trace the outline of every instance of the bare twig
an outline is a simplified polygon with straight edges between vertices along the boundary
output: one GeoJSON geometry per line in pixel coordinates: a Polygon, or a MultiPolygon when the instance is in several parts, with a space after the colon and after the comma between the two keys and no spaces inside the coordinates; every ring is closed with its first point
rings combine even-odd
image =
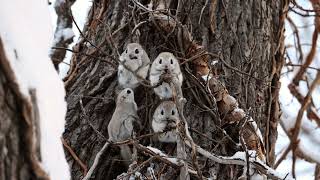
{"type": "MultiPolygon", "coordinates": [[[[295,153],[295,152],[298,141],[297,139],[299,134],[302,121],[302,117],[304,112],[310,103],[311,101],[312,96],[311,96],[313,91],[320,82],[320,72],[318,72],[315,79],[312,83],[310,88],[304,100],[298,113],[297,119],[295,124],[291,138],[291,142],[290,143],[292,147],[293,153],[293,158],[295,153]]],[[[295,173],[294,169],[295,159],[293,159],[293,168],[292,172],[294,179],[295,177],[295,173]]]]}
{"type": "Polygon", "coordinates": [[[300,40],[299,31],[296,25],[292,19],[288,16],[287,19],[292,28],[296,38],[297,42],[297,48],[300,56],[299,57],[299,62],[302,62],[303,58],[303,53],[300,40]]]}
{"type": "Polygon", "coordinates": [[[85,115],[85,119],[91,128],[95,131],[98,136],[104,140],[106,140],[106,137],[93,126],[89,119],[89,117],[86,112],[83,106],[82,100],[81,96],[79,101],[80,105],[80,106],[82,110],[84,115],[85,115]]]}
{"type": "MultiPolygon", "coordinates": [[[[75,51],[74,50],[62,47],[52,47],[52,49],[62,49],[73,53],[76,54],[82,55],[96,59],[98,59],[107,63],[108,63],[114,67],[116,67],[116,64],[111,61],[107,61],[106,59],[91,55],[92,54],[86,54],[88,53],[75,51]]],[[[110,55],[109,58],[112,58],[110,55]]]]}
{"type": "MultiPolygon", "coordinates": [[[[185,103],[186,103],[186,99],[184,98],[183,97],[181,88],[178,82],[177,83],[178,79],[177,78],[173,78],[171,84],[172,89],[174,89],[177,95],[177,97],[175,97],[175,103],[176,103],[180,118],[180,120],[178,124],[178,131],[180,138],[179,136],[179,150],[184,150],[184,153],[186,153],[185,150],[184,143],[183,145],[181,141],[187,139],[192,145],[192,161],[194,166],[197,171],[198,178],[202,178],[202,174],[198,164],[198,162],[196,154],[195,144],[189,132],[187,122],[184,116],[184,111],[183,111],[185,103]]],[[[188,165],[184,164],[185,167],[184,167],[183,171],[186,171],[187,166],[188,165]]],[[[189,179],[189,176],[186,174],[182,175],[188,179],[189,179]]],[[[186,154],[183,154],[182,157],[185,158],[186,156],[186,154]]]]}
{"type": "Polygon", "coordinates": [[[302,75],[304,74],[306,70],[310,65],[313,60],[316,53],[316,46],[318,37],[318,33],[316,29],[313,33],[312,42],[312,47],[307,57],[305,62],[301,67],[298,72],[295,76],[292,82],[296,85],[298,85],[299,81],[300,80],[302,79],[302,75]]]}
{"type": "Polygon", "coordinates": [[[88,170],[87,167],[80,159],[75,153],[73,150],[67,143],[62,136],[61,139],[63,145],[68,151],[78,164],[79,164],[83,171],[83,175],[85,176],[86,175],[88,170]]]}
{"type": "Polygon", "coordinates": [[[207,7],[209,0],[205,0],[207,1],[205,3],[201,10],[200,16],[198,22],[199,26],[200,25],[203,13],[205,8],[207,7]]]}
{"type": "Polygon", "coordinates": [[[83,33],[75,20],[72,14],[71,9],[70,12],[70,17],[71,17],[73,22],[76,26],[76,27],[80,34],[82,38],[84,38],[86,42],[87,42],[92,46],[99,50],[103,55],[106,55],[104,51],[103,51],[98,47],[91,42],[83,33]]]}
{"type": "MultiPolygon", "coordinates": [[[[298,67],[302,67],[304,65],[302,64],[296,64],[288,63],[284,65],[287,66],[298,67]]],[[[306,68],[318,71],[320,71],[320,69],[315,67],[309,66],[306,68]]]]}
{"type": "MultiPolygon", "coordinates": [[[[234,155],[230,157],[220,156],[214,154],[207,151],[200,147],[201,146],[196,145],[196,148],[197,152],[206,157],[214,161],[221,164],[236,165],[246,166],[245,153],[246,152],[238,152],[234,155]]],[[[289,179],[291,178],[286,178],[287,175],[281,175],[273,169],[268,166],[258,159],[250,159],[250,164],[256,169],[263,174],[264,174],[271,178],[276,179],[282,180],[283,179],[289,179]]],[[[186,143],[190,148],[191,146],[190,142],[186,141],[186,143]]]]}
{"type": "Polygon", "coordinates": [[[102,155],[106,150],[110,143],[109,142],[108,140],[97,154],[95,158],[93,163],[88,172],[84,178],[81,180],[89,180],[91,177],[93,173],[99,162],[102,155]]]}

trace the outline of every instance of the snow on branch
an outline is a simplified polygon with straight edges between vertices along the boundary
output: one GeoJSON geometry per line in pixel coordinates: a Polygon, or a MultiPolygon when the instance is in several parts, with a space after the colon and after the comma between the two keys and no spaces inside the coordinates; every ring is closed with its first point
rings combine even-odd
{"type": "MultiPolygon", "coordinates": [[[[197,145],[196,144],[196,148],[197,152],[206,157],[218,163],[223,164],[229,164],[236,165],[247,166],[246,157],[246,152],[239,152],[235,153],[232,157],[219,156],[209,152],[197,145]]],[[[249,158],[250,164],[256,169],[263,174],[264,174],[271,178],[276,179],[291,179],[286,175],[288,174],[282,174],[276,171],[268,166],[263,162],[257,158],[249,158]]],[[[187,140],[186,144],[190,147],[191,147],[190,141],[189,143],[187,140]]]]}
{"type": "Polygon", "coordinates": [[[68,47],[73,41],[74,33],[72,29],[73,18],[72,16],[71,7],[75,1],[76,0],[57,0],[55,3],[54,7],[57,15],[58,16],[57,20],[57,24],[54,36],[54,41],[52,47],[60,47],[58,48],[51,49],[50,56],[53,63],[56,69],[58,70],[58,66],[63,60],[65,58],[66,52],[65,48],[69,48],[68,47]]]}

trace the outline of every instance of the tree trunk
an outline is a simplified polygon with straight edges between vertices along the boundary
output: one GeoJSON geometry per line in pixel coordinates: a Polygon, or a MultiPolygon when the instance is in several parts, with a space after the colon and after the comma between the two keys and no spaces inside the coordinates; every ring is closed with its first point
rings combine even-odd
{"type": "MultiPolygon", "coordinates": [[[[240,105],[257,123],[262,131],[267,151],[267,159],[270,166],[274,161],[274,148],[277,135],[277,127],[279,116],[278,96],[280,72],[283,62],[282,56],[283,44],[283,8],[287,5],[280,1],[260,1],[202,0],[198,1],[184,0],[170,2],[170,13],[190,32],[196,43],[204,47],[200,49],[216,54],[223,60],[214,65],[210,62],[218,59],[213,58],[209,62],[213,74],[219,77],[220,81],[224,82],[230,94],[237,99],[240,105]]],[[[90,168],[97,153],[102,147],[105,140],[97,131],[101,132],[108,139],[107,127],[115,108],[115,91],[117,87],[117,50],[122,51],[127,43],[137,41],[144,47],[152,60],[162,51],[171,51],[182,61],[195,55],[186,44],[179,43],[178,30],[169,33],[160,28],[157,22],[132,1],[102,0],[96,0],[89,11],[88,20],[83,31],[85,37],[81,37],[74,49],[71,66],[68,75],[65,79],[68,108],[64,138],[76,155],[90,168]],[[82,98],[84,110],[79,106],[82,98]]],[[[200,77],[193,63],[185,63],[184,67],[191,69],[193,74],[183,71],[184,75],[183,93],[187,101],[184,111],[194,142],[211,152],[221,155],[232,155],[238,150],[234,143],[226,138],[222,128],[232,137],[234,141],[239,142],[239,129],[232,125],[225,125],[219,115],[215,101],[211,99],[206,99],[205,90],[199,85],[200,77]],[[198,78],[198,83],[194,78],[198,78]]],[[[151,88],[140,86],[135,92],[135,99],[139,108],[139,113],[144,129],[138,135],[152,132],[150,123],[153,111],[159,101],[151,88]]],[[[110,147],[103,156],[94,174],[94,179],[111,179],[122,173],[127,171],[121,160],[117,147],[110,147]]],[[[217,179],[236,179],[241,173],[240,167],[229,165],[220,165],[200,156],[198,158],[203,177],[220,177],[217,179]]],[[[66,151],[68,162],[71,167],[73,179],[81,179],[83,175],[83,169],[71,155],[70,151],[66,151]]],[[[170,151],[170,145],[162,145],[149,139],[143,139],[139,143],[157,147],[170,151]]],[[[178,176],[178,172],[172,168],[165,167],[168,174],[178,176]]],[[[147,6],[149,0],[142,0],[142,5],[147,6]]],[[[141,155],[140,160],[146,157],[141,155]]]]}
{"type": "Polygon", "coordinates": [[[35,90],[30,90],[31,101],[24,96],[20,91],[15,75],[6,56],[3,44],[0,37],[0,113],[0,180],[24,180],[35,179],[44,180],[49,179],[47,175],[40,166],[40,145],[39,116],[35,96],[35,90]]]}

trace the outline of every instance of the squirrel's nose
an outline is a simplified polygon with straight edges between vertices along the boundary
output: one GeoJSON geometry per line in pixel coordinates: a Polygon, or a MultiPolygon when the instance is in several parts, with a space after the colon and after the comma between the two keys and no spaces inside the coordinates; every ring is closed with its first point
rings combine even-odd
{"type": "Polygon", "coordinates": [[[129,58],[132,59],[137,59],[137,57],[135,55],[131,54],[129,54],[129,58]]]}
{"type": "Polygon", "coordinates": [[[169,123],[175,123],[175,121],[171,119],[167,118],[166,121],[169,123]]]}

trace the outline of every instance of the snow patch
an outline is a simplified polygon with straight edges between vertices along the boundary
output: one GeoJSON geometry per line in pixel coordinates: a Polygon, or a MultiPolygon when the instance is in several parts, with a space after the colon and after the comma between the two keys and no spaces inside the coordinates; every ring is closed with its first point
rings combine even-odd
{"type": "Polygon", "coordinates": [[[156,148],[149,146],[147,146],[147,148],[160,156],[166,159],[172,163],[175,164],[179,164],[179,162],[177,158],[171,158],[169,157],[160,150],[156,148]]]}
{"type": "MultiPolygon", "coordinates": [[[[82,30],[87,19],[87,15],[90,8],[92,4],[92,1],[84,0],[79,0],[81,1],[76,1],[71,7],[72,13],[75,20],[80,29],[82,30]]],[[[68,71],[70,67],[68,64],[70,64],[71,57],[73,52],[67,51],[66,54],[64,61],[66,63],[60,63],[59,66],[59,72],[60,78],[64,78],[67,74],[68,71]]],[[[74,39],[73,43],[70,44],[68,48],[71,49],[76,44],[78,39],[80,38],[80,34],[74,23],[73,24],[72,30],[74,34],[74,39]]],[[[55,30],[57,23],[57,16],[53,6],[50,6],[49,9],[53,27],[55,30]]],[[[59,3],[66,1],[64,0],[51,0],[52,4],[56,5],[60,5],[59,4],[54,2],[59,1],[59,3]]],[[[71,33],[69,33],[68,36],[64,36],[66,37],[70,37],[71,33]]]]}
{"type": "Polygon", "coordinates": [[[201,76],[204,81],[209,81],[212,77],[208,74],[206,75],[201,76]]]}
{"type": "Polygon", "coordinates": [[[56,35],[56,39],[55,37],[54,44],[55,44],[61,40],[66,40],[71,38],[75,36],[74,32],[73,32],[72,28],[61,28],[57,31],[56,35]]]}
{"type": "MultiPolygon", "coordinates": [[[[240,151],[236,152],[233,156],[229,157],[229,159],[240,159],[244,161],[247,161],[246,154],[246,153],[247,152],[240,151]]],[[[247,153],[248,153],[249,161],[254,161],[259,159],[255,158],[257,157],[257,154],[255,150],[248,150],[247,153]]],[[[265,164],[262,161],[260,162],[263,164],[265,164]]]]}
{"type": "MultiPolygon", "coordinates": [[[[64,86],[53,66],[48,54],[52,40],[53,32],[47,1],[35,0],[27,1],[23,0],[2,1],[0,8],[0,36],[4,43],[6,54],[14,71],[21,91],[26,97],[30,99],[28,91],[33,88],[36,89],[37,102],[39,107],[41,136],[41,153],[43,166],[53,180],[58,179],[64,180],[70,178],[69,167],[66,161],[60,138],[64,129],[66,107],[64,86]]],[[[63,35],[71,35],[66,32],[63,35]]]]}
{"type": "Polygon", "coordinates": [[[256,123],[252,118],[251,116],[248,122],[249,123],[252,125],[255,131],[255,132],[258,136],[261,141],[262,143],[263,141],[264,143],[262,134],[256,123]]]}
{"type": "Polygon", "coordinates": [[[212,67],[213,66],[219,62],[218,60],[215,60],[211,62],[212,67]]]}

